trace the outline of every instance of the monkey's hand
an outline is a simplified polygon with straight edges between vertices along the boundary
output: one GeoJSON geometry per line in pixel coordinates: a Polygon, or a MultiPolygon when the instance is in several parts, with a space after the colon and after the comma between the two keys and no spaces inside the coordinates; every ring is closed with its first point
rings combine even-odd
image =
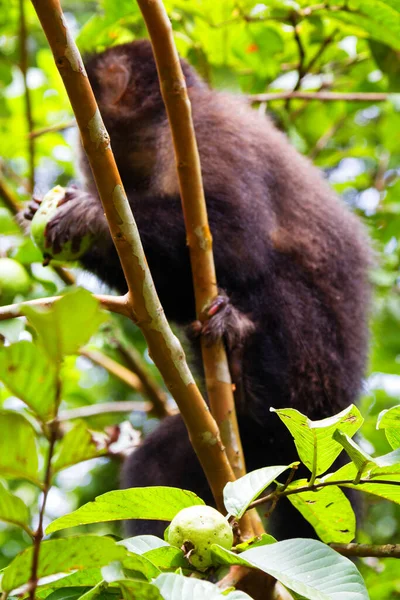
{"type": "Polygon", "coordinates": [[[242,345],[245,340],[255,329],[255,324],[245,314],[241,312],[231,304],[229,298],[225,294],[221,294],[216,297],[208,308],[207,313],[207,318],[205,322],[196,321],[191,324],[190,328],[189,337],[196,337],[203,336],[207,344],[211,345],[217,341],[223,339],[227,345],[228,349],[232,349],[242,345]]]}
{"type": "MultiPolygon", "coordinates": [[[[47,225],[45,230],[46,246],[52,249],[53,253],[57,254],[67,242],[71,240],[72,244],[72,251],[76,251],[80,248],[81,240],[85,235],[90,234],[97,237],[107,231],[107,227],[101,205],[100,201],[88,193],[73,186],[66,188],[64,196],[58,202],[56,212],[47,225]]],[[[33,198],[23,213],[23,217],[27,220],[32,220],[42,201],[37,198],[33,198]]]]}

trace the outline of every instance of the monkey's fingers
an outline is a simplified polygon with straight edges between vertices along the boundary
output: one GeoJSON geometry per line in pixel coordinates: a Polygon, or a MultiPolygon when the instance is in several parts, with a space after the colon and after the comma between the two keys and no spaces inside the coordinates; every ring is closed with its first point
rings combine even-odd
{"type": "Polygon", "coordinates": [[[23,217],[27,220],[32,220],[34,216],[39,208],[42,201],[42,199],[34,196],[30,202],[28,204],[25,209],[23,213],[23,217]]]}

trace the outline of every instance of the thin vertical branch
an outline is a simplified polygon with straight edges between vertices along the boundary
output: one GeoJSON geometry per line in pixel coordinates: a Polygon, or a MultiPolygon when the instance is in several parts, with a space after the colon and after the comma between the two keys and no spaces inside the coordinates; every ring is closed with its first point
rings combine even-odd
{"type": "MultiPolygon", "coordinates": [[[[28,62],[28,40],[26,22],[25,9],[24,4],[25,0],[19,0],[20,24],[19,32],[20,50],[20,69],[23,77],[24,89],[25,111],[28,134],[31,134],[34,130],[34,124],[30,91],[27,80],[28,62]]],[[[34,192],[35,178],[35,143],[34,138],[29,135],[28,140],[29,172],[30,192],[34,192]]]]}
{"type": "MultiPolygon", "coordinates": [[[[212,238],[209,226],[201,172],[200,160],[192,118],[190,101],[178,54],[174,43],[172,26],[161,0],[137,0],[151,39],[163,98],[167,113],[172,135],[188,244],[192,270],[197,317],[202,323],[208,319],[207,310],[218,294],[216,274],[212,248],[212,238]]],[[[245,475],[245,464],[237,420],[230,373],[226,354],[222,339],[212,345],[207,345],[205,339],[201,337],[201,347],[207,390],[212,413],[218,423],[229,460],[236,476],[245,475]]],[[[252,529],[251,523],[247,525],[252,529]]]]}
{"type": "Polygon", "coordinates": [[[29,600],[35,600],[38,580],[38,573],[40,550],[41,545],[44,535],[44,531],[43,524],[48,494],[51,486],[51,479],[52,475],[51,470],[51,464],[54,452],[54,449],[57,438],[58,425],[58,421],[54,420],[51,424],[49,438],[49,446],[46,461],[42,503],[39,515],[39,521],[38,526],[33,538],[33,553],[30,578],[29,583],[29,600]]]}

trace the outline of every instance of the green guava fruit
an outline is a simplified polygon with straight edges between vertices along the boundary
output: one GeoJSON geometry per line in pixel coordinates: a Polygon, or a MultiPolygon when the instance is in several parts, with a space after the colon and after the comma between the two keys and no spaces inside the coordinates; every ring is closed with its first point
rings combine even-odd
{"type": "Polygon", "coordinates": [[[0,258],[0,298],[3,303],[10,303],[17,294],[25,294],[29,291],[31,284],[30,278],[27,272],[23,266],[15,260],[8,258],[0,258]]]}
{"type": "Polygon", "coordinates": [[[59,252],[55,252],[51,246],[47,246],[45,232],[47,224],[51,221],[59,209],[58,202],[62,200],[65,194],[65,189],[60,186],[56,186],[45,195],[39,207],[32,220],[31,227],[31,236],[34,242],[47,260],[51,259],[63,262],[68,262],[77,260],[89,249],[93,242],[93,235],[87,234],[81,239],[79,248],[72,248],[72,240],[68,240],[64,244],[59,252]]]}
{"type": "Polygon", "coordinates": [[[189,507],[182,510],[176,515],[169,526],[168,537],[168,541],[171,545],[182,549],[191,564],[198,569],[205,569],[213,564],[210,548],[211,544],[217,544],[226,549],[230,550],[233,544],[233,533],[229,524],[222,514],[212,507],[202,505],[189,507]]]}

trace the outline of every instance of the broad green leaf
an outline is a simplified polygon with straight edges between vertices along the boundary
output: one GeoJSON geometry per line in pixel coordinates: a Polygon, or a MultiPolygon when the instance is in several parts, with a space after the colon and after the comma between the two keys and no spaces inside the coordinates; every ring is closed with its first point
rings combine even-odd
{"type": "Polygon", "coordinates": [[[23,401],[44,421],[48,420],[55,416],[57,387],[57,373],[54,365],[33,343],[26,341],[21,341],[6,347],[0,348],[0,378],[12,393],[23,401]]]}
{"type": "Polygon", "coordinates": [[[235,600],[251,600],[250,596],[242,592],[232,592],[232,594],[224,595],[217,586],[207,581],[186,577],[178,574],[168,573],[159,576],[153,583],[159,589],[164,600],[193,600],[207,598],[207,600],[220,600],[224,598],[235,600]]]}
{"type": "Polygon", "coordinates": [[[92,568],[87,570],[77,571],[71,575],[63,576],[52,582],[41,586],[36,592],[36,596],[41,599],[48,597],[50,593],[60,588],[65,588],[72,587],[76,588],[80,587],[85,589],[96,585],[103,580],[101,569],[99,568],[92,568]]]}
{"type": "Polygon", "coordinates": [[[161,571],[145,556],[128,552],[126,556],[122,562],[123,567],[131,571],[135,571],[145,576],[147,580],[150,580],[157,576],[161,571]]]}
{"type": "Polygon", "coordinates": [[[107,316],[100,308],[98,301],[87,291],[79,288],[69,292],[58,300],[49,308],[39,308],[31,306],[25,306],[23,311],[37,331],[40,342],[50,359],[55,362],[61,361],[65,355],[77,353],[80,347],[86,343],[98,328],[100,324],[106,320],[107,316]]]}
{"type": "Polygon", "coordinates": [[[188,562],[184,557],[183,552],[179,549],[171,546],[165,541],[155,536],[149,535],[143,535],[130,538],[117,542],[124,546],[131,552],[142,555],[158,568],[162,570],[169,569],[175,569],[180,567],[185,568],[191,568],[188,562]]]}
{"type": "MultiPolygon", "coordinates": [[[[115,541],[110,538],[90,535],[50,540],[42,542],[41,546],[38,570],[38,578],[62,572],[67,573],[72,571],[104,566],[113,561],[123,561],[127,555],[126,549],[117,545],[115,541]]],[[[18,555],[4,571],[2,586],[5,591],[10,591],[29,581],[33,550],[31,546],[18,555]]]]}
{"type": "Polygon", "coordinates": [[[108,583],[104,581],[101,581],[95,586],[90,590],[85,593],[81,596],[80,595],[80,600],[95,600],[96,598],[100,600],[102,599],[104,600],[104,595],[102,594],[106,589],[107,591],[108,583]]]}
{"type": "Polygon", "coordinates": [[[87,588],[71,587],[66,587],[68,588],[58,589],[51,593],[47,598],[49,600],[76,600],[81,597],[82,593],[87,588]]]}
{"type": "MultiPolygon", "coordinates": [[[[288,495],[288,499],[303,516],[314,528],[321,540],[326,543],[349,543],[354,539],[355,535],[356,521],[354,512],[348,499],[339,487],[334,486],[330,486],[314,491],[309,491],[298,493],[288,495]]],[[[292,490],[307,486],[307,479],[297,480],[288,486],[287,490],[292,490]]]]}
{"type": "Polygon", "coordinates": [[[400,405],[383,411],[380,413],[377,422],[377,429],[384,429],[386,437],[389,443],[393,449],[400,448],[400,405]]]}
{"type": "Polygon", "coordinates": [[[118,581],[118,584],[122,592],[123,600],[162,600],[163,598],[160,593],[156,586],[147,582],[142,581],[128,580],[118,581]]]}
{"type": "Polygon", "coordinates": [[[229,514],[241,519],[249,504],[254,500],[282,473],[291,466],[273,466],[259,469],[251,472],[233,482],[228,482],[225,486],[223,492],[225,507],[229,514]]]}
{"type": "Polygon", "coordinates": [[[361,474],[366,469],[368,465],[375,464],[375,460],[348,436],[339,430],[336,430],[333,435],[333,439],[342,445],[342,446],[352,461],[356,466],[358,473],[361,474]]]}
{"type": "MultiPolygon", "coordinates": [[[[362,475],[361,482],[357,484],[351,483],[339,483],[343,481],[354,482],[357,476],[357,469],[353,462],[342,467],[337,471],[322,478],[321,481],[337,482],[342,487],[346,487],[377,496],[391,501],[400,504],[400,461],[393,464],[384,464],[386,457],[380,457],[380,461],[383,466],[374,467],[362,475]]],[[[388,457],[396,453],[397,459],[399,458],[398,450],[385,456],[388,457]]]]}
{"type": "Polygon", "coordinates": [[[156,536],[150,535],[142,535],[138,536],[132,537],[120,541],[119,544],[123,545],[130,551],[137,554],[143,554],[152,550],[164,547],[170,547],[170,545],[165,541],[161,539],[156,536]]]}
{"type": "Polygon", "coordinates": [[[112,491],[97,497],[94,502],[90,502],[84,505],[77,510],[52,522],[46,529],[47,534],[69,527],[85,524],[117,520],[136,519],[172,520],[179,511],[186,507],[196,505],[204,505],[203,501],[192,492],[178,489],[160,486],[136,488],[112,491]]]}
{"type": "Polygon", "coordinates": [[[351,561],[337,553],[328,546],[319,541],[308,539],[293,539],[248,550],[237,556],[233,552],[225,550],[219,546],[213,546],[212,551],[222,564],[241,564],[258,568],[274,577],[286,587],[305,598],[312,600],[368,600],[369,596],[362,578],[356,567],[351,561]]]}
{"type": "Polygon", "coordinates": [[[275,543],[277,542],[276,538],[269,534],[263,533],[262,535],[257,537],[241,543],[236,546],[236,551],[239,553],[251,548],[265,545],[275,543]]]}
{"type": "Polygon", "coordinates": [[[36,435],[33,427],[22,414],[4,410],[0,410],[0,475],[6,477],[27,479],[40,486],[38,475],[38,455],[36,443],[36,435]]]}
{"type": "Polygon", "coordinates": [[[352,405],[351,406],[332,417],[317,421],[312,421],[294,409],[271,409],[274,413],[275,411],[287,427],[292,435],[301,461],[308,467],[310,471],[316,475],[324,473],[332,464],[342,450],[342,446],[331,439],[335,430],[339,429],[351,437],[356,433],[364,420],[356,406],[352,405]]]}
{"type": "Polygon", "coordinates": [[[0,482],[0,520],[5,521],[23,528],[27,528],[29,524],[29,517],[30,517],[28,508],[22,500],[8,491],[4,485],[0,482]]]}
{"type": "Polygon", "coordinates": [[[87,425],[84,420],[79,420],[73,427],[64,437],[61,441],[58,447],[52,463],[53,473],[65,468],[83,461],[104,455],[107,451],[106,447],[99,447],[87,425]]]}

